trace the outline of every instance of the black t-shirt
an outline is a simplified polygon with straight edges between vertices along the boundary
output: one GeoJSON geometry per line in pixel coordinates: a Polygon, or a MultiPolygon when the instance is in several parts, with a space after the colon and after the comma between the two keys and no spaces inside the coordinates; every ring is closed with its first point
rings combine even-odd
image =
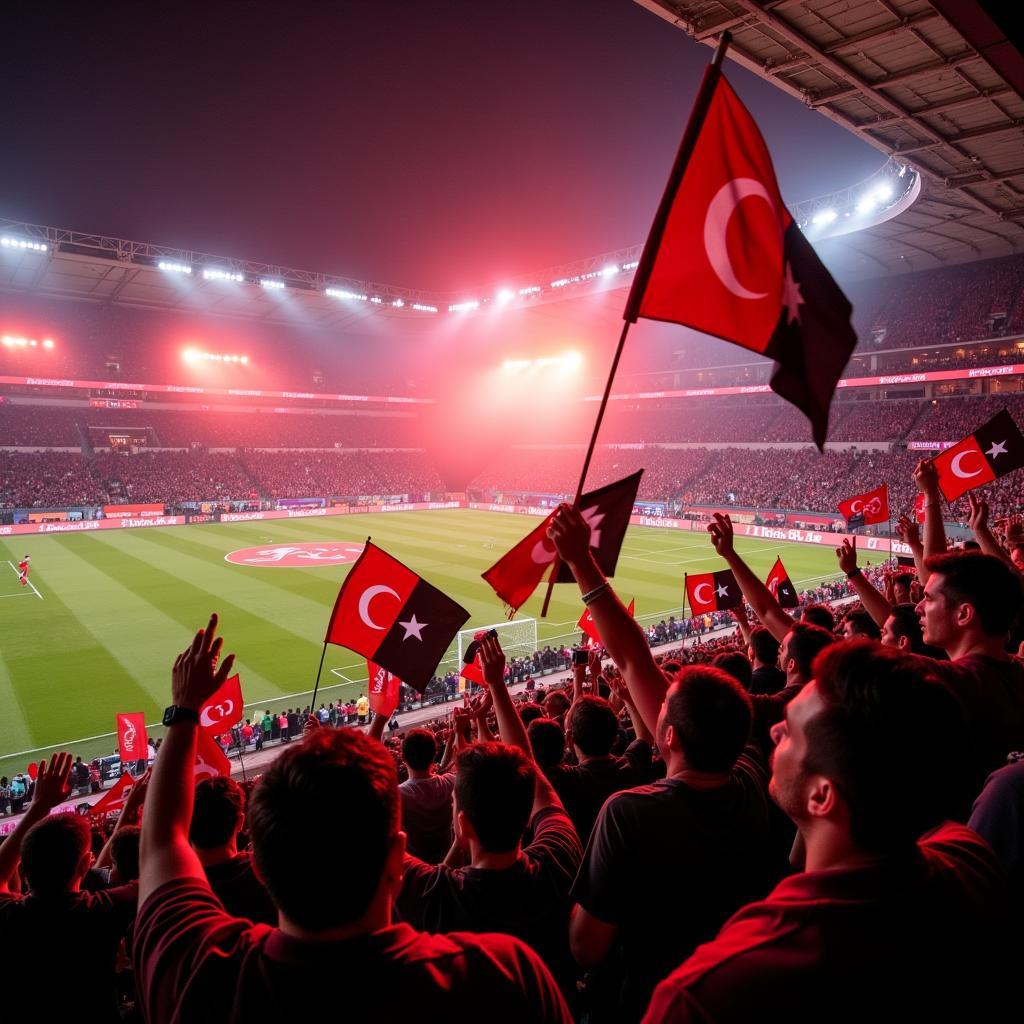
{"type": "Polygon", "coordinates": [[[116,954],[121,941],[135,916],[138,893],[137,883],[96,892],[65,893],[49,896],[0,894],[0,959],[7,981],[3,1003],[3,1019],[11,1021],[78,1021],[115,1022],[119,1020],[115,982],[116,954]]]}
{"type": "Polygon", "coordinates": [[[1024,750],[1024,665],[1014,657],[1003,660],[980,655],[970,655],[951,661],[945,662],[926,659],[930,668],[956,696],[961,705],[974,743],[975,765],[974,781],[979,792],[988,774],[1004,766],[1009,752],[1024,750]]]}
{"type": "Polygon", "coordinates": [[[159,887],[139,910],[132,951],[142,1012],[149,1024],[264,1024],[342,1019],[347,1022],[424,1021],[456,1022],[484,1017],[492,1024],[572,1024],[568,1010],[548,971],[537,955],[516,940],[502,935],[425,935],[402,923],[347,940],[307,942],[272,928],[226,915],[205,882],[184,878],[159,887]]]}
{"type": "Polygon", "coordinates": [[[762,666],[753,670],[751,678],[750,695],[772,695],[783,689],[786,684],[786,674],[776,666],[762,666]]]}
{"type": "Polygon", "coordinates": [[[402,888],[395,905],[404,920],[427,932],[465,931],[499,932],[520,938],[538,952],[563,986],[572,967],[568,946],[569,892],[582,858],[582,848],[571,821],[561,808],[549,807],[538,812],[531,822],[533,838],[516,864],[506,869],[451,868],[444,865],[429,865],[407,855],[402,888]]]}
{"type": "Polygon", "coordinates": [[[254,873],[249,854],[243,852],[224,862],[203,867],[211,888],[228,913],[234,917],[246,918],[256,923],[276,925],[278,921],[278,914],[267,890],[254,873]]]}
{"type": "Polygon", "coordinates": [[[625,979],[615,1020],[624,1022],[640,1020],[655,985],[702,943],[710,939],[732,913],[751,900],[763,897],[770,888],[768,808],[765,773],[759,762],[743,754],[725,785],[704,791],[677,779],[667,779],[613,795],[604,805],[584,855],[584,860],[571,895],[592,917],[617,926],[625,979]]]}
{"type": "Polygon", "coordinates": [[[626,757],[610,757],[588,760],[578,765],[567,766],[553,777],[551,781],[576,829],[583,845],[588,841],[600,810],[607,798],[614,793],[653,781],[651,772],[643,773],[626,757]]]}

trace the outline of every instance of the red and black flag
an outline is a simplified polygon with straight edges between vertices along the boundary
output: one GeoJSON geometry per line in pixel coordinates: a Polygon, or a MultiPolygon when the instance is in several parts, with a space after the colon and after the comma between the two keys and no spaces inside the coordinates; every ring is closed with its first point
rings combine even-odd
{"type": "Polygon", "coordinates": [[[838,504],[838,509],[846,520],[848,529],[854,529],[867,525],[888,522],[890,518],[888,491],[887,485],[883,484],[873,490],[847,499],[838,504]]]}
{"type": "Polygon", "coordinates": [[[830,401],[857,339],[851,324],[852,307],[795,224],[780,195],[769,152],[754,120],[714,65],[707,75],[638,266],[623,318],[632,323],[640,317],[683,324],[776,360],[771,389],[807,414],[819,450],[826,440],[830,401]],[[700,117],[710,88],[705,117],[700,117]]]}
{"type": "Polygon", "coordinates": [[[731,570],[727,569],[709,573],[685,576],[685,589],[687,602],[690,607],[692,616],[701,615],[712,611],[732,609],[742,605],[742,592],[731,570]]]}
{"type": "MultiPolygon", "coordinates": [[[[643,470],[639,470],[631,476],[582,495],[579,504],[580,512],[591,528],[590,543],[596,562],[606,576],[614,576],[618,558],[635,501],[643,470]]],[[[553,513],[482,575],[505,604],[514,612],[529,598],[556,558],[555,547],[546,535],[553,513]]],[[[572,582],[573,578],[568,566],[560,563],[556,582],[572,582]]]]}
{"type": "Polygon", "coordinates": [[[1004,409],[969,436],[935,457],[934,463],[939,476],[939,485],[947,501],[953,501],[968,491],[997,479],[1024,466],[1024,438],[1009,412],[1004,409]]]}
{"type": "Polygon", "coordinates": [[[780,558],[778,557],[766,581],[766,585],[776,599],[779,605],[784,608],[793,608],[799,606],[799,600],[794,586],[780,558]]]}
{"type": "MultiPolygon", "coordinates": [[[[594,642],[598,644],[602,642],[591,612],[589,608],[586,608],[576,626],[594,642]]],[[[635,599],[631,599],[628,608],[629,615],[633,618],[635,611],[635,599]]]]}
{"type": "Polygon", "coordinates": [[[368,660],[367,665],[368,674],[367,693],[371,709],[377,714],[390,718],[398,706],[400,694],[401,680],[392,673],[368,660]]]}
{"type": "Polygon", "coordinates": [[[368,541],[366,546],[341,587],[328,625],[325,642],[344,646],[369,659],[422,692],[457,633],[469,617],[469,612],[407,567],[368,541]]]}

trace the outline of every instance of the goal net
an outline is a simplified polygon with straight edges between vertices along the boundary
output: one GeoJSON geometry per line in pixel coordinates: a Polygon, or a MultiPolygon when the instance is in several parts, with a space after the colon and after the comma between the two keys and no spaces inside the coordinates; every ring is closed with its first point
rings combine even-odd
{"type": "Polygon", "coordinates": [[[489,625],[472,627],[459,632],[453,645],[446,654],[442,666],[449,670],[454,667],[456,671],[461,670],[465,651],[477,633],[493,629],[497,632],[500,643],[508,659],[532,656],[538,648],[538,637],[537,622],[536,618],[521,618],[489,625]]]}

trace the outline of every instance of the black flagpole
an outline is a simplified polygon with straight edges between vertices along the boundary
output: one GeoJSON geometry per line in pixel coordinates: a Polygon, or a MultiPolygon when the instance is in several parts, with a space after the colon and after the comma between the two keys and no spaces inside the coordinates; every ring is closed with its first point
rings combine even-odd
{"type": "MultiPolygon", "coordinates": [[[[325,639],[319,664],[314,687],[311,698],[310,711],[311,716],[315,714],[315,699],[317,695],[320,680],[326,652],[326,649],[328,641],[325,639]]],[[[366,545],[370,544],[371,538],[369,535],[366,540],[366,545]]],[[[305,722],[302,727],[305,728],[305,722]]]]}
{"type": "MultiPolygon", "coordinates": [[[[624,323],[612,362],[579,479],[573,504],[578,508],[615,376],[630,326],[638,320],[639,310],[675,197],[702,129],[720,76],[725,54],[732,39],[731,32],[725,31],[721,35],[713,58],[705,73],[661,200],[637,267],[623,316],[624,323]]],[[[555,582],[560,568],[560,559],[555,555],[540,616],[546,618],[555,582]]]]}

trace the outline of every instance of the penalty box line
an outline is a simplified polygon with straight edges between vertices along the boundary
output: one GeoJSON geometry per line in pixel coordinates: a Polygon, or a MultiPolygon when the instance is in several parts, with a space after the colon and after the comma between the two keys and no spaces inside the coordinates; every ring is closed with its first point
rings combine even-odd
{"type": "MultiPolygon", "coordinates": [[[[30,579],[26,576],[26,581],[28,585],[40,600],[45,600],[30,579]]],[[[9,559],[6,563],[10,566],[16,577],[21,578],[17,568],[9,559]]],[[[12,595],[2,595],[7,597],[22,596],[18,594],[14,594],[12,595]]]]}

